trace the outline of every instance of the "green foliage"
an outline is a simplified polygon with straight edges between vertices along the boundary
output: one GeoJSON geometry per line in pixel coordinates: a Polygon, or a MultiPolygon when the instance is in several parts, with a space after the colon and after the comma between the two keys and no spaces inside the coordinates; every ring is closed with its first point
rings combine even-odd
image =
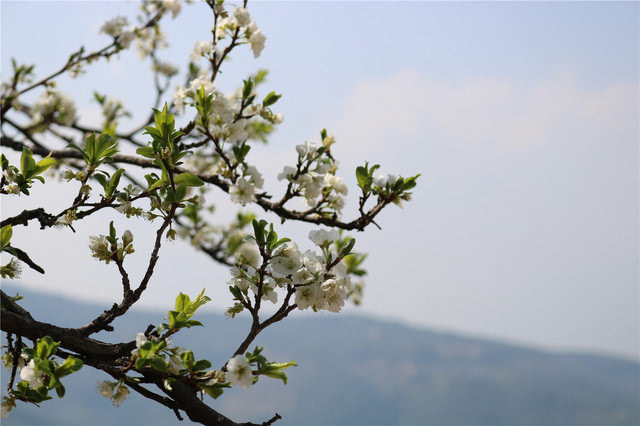
{"type": "Polygon", "coordinates": [[[152,340],[147,340],[138,347],[138,353],[135,362],[135,368],[139,370],[149,366],[159,371],[163,372],[167,372],[167,364],[162,353],[162,351],[166,348],[167,344],[164,340],[154,339],[152,340]]]}
{"type": "Polygon", "coordinates": [[[264,347],[256,347],[253,352],[246,354],[247,360],[250,364],[255,364],[257,367],[257,371],[258,375],[263,375],[282,380],[286,384],[288,380],[287,376],[282,370],[286,369],[292,366],[298,366],[294,361],[283,363],[269,362],[262,354],[264,347]]]}
{"type": "Polygon", "coordinates": [[[65,393],[65,389],[60,379],[78,371],[83,367],[83,362],[70,354],[61,365],[56,361],[51,359],[55,354],[60,344],[59,342],[54,342],[51,337],[47,336],[37,340],[36,348],[25,348],[22,352],[22,357],[29,360],[28,366],[22,368],[29,370],[34,382],[40,384],[35,388],[31,387],[31,382],[27,380],[23,380],[17,384],[16,388],[13,392],[13,398],[35,403],[39,403],[52,398],[48,392],[54,388],[59,399],[63,397],[65,393]]]}
{"type": "Polygon", "coordinates": [[[68,143],[67,147],[75,150],[81,153],[88,166],[89,171],[92,172],[96,170],[102,163],[113,161],[113,157],[118,151],[118,141],[110,135],[105,133],[100,134],[97,138],[95,132],[85,138],[85,148],[83,149],[72,143],[68,143]]]}
{"type": "Polygon", "coordinates": [[[370,168],[367,161],[364,167],[360,166],[356,168],[356,176],[358,185],[362,190],[364,194],[370,192],[373,182],[373,175],[376,170],[381,166],[375,165],[370,168]]]}
{"type": "Polygon", "coordinates": [[[262,253],[262,250],[269,255],[278,247],[292,240],[287,238],[278,239],[278,235],[273,228],[273,224],[268,224],[268,222],[264,220],[259,221],[254,219],[252,223],[254,230],[254,236],[247,237],[255,240],[262,253]],[[269,225],[269,229],[267,232],[266,226],[269,225]]]}
{"type": "Polygon", "coordinates": [[[189,328],[193,326],[202,326],[202,323],[196,320],[192,320],[190,319],[200,307],[211,300],[209,297],[204,295],[204,288],[199,295],[192,301],[187,294],[180,293],[177,297],[175,303],[175,310],[169,311],[168,314],[169,324],[163,324],[163,329],[167,329],[171,331],[176,331],[182,328],[189,328]]]}
{"type": "Polygon", "coordinates": [[[9,245],[10,241],[11,238],[13,234],[12,225],[6,225],[0,229],[0,251],[4,251],[7,246],[9,245]]]}
{"type": "Polygon", "coordinates": [[[109,180],[104,176],[110,177],[106,172],[102,172],[105,174],[96,174],[94,177],[101,185],[104,188],[105,194],[104,198],[108,199],[112,198],[114,195],[118,185],[121,177],[125,171],[124,169],[118,169],[109,180]]]}

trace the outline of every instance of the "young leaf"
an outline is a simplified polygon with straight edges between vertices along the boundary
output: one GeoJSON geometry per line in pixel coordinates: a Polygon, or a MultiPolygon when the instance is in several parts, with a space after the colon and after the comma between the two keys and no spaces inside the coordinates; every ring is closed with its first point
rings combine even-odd
{"type": "Polygon", "coordinates": [[[3,250],[9,243],[12,236],[12,225],[6,225],[0,229],[0,250],[3,250]]]}
{"type": "Polygon", "coordinates": [[[192,186],[196,187],[203,186],[204,182],[198,177],[192,173],[184,172],[174,177],[174,183],[178,185],[192,186]]]}

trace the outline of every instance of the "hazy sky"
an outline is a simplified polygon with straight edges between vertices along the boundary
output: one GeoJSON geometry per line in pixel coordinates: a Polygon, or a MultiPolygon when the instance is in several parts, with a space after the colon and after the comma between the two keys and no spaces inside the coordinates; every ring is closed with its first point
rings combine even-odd
{"type": "MultiPolygon", "coordinates": [[[[639,242],[639,2],[256,2],[248,7],[268,39],[263,55],[256,61],[246,48],[233,56],[219,82],[228,91],[257,68],[271,69],[266,89],[285,94],[276,107],[286,118],[267,148],[256,148],[250,161],[262,168],[269,188],[280,194],[284,187],[275,178],[285,164],[294,163],[296,143],[316,140],[323,126],[338,138],[334,153],[341,159],[341,175],[353,185],[344,218],[352,219],[357,201],[353,169],[366,161],[382,164],[382,173],[422,174],[412,200],[402,209],[392,206],[380,216],[381,231],[372,228],[357,236],[359,249],[369,252],[367,288],[361,312],[405,322],[562,350],[590,350],[638,358],[640,341],[639,242]]],[[[96,33],[105,20],[119,13],[133,17],[136,2],[1,2],[3,79],[7,78],[10,56],[35,64],[40,77],[54,70],[81,44],[92,50],[109,41],[96,33]]],[[[89,260],[88,236],[107,232],[107,215],[78,227],[78,234],[53,229],[41,234],[31,227],[16,235],[16,245],[28,251],[48,271],[44,279],[26,271],[22,282],[31,288],[68,293],[85,300],[115,301],[121,292],[117,269],[89,260]]],[[[76,97],[83,123],[95,122],[100,110],[89,101],[95,88],[124,100],[133,111],[142,110],[131,126],[147,115],[153,98],[152,81],[144,75],[148,67],[129,51],[117,62],[95,64],[86,75],[74,81],[62,78],[60,88],[76,97]]],[[[169,308],[178,290],[194,294],[205,286],[219,309],[231,304],[226,287],[227,273],[180,243],[163,247],[159,270],[142,304],[169,308]]],[[[195,41],[208,39],[211,22],[205,6],[195,3],[166,27],[171,46],[162,57],[183,66],[195,41]]],[[[143,238],[154,231],[146,225],[120,221],[118,225],[132,227],[140,243],[130,265],[134,276],[144,272],[133,263],[147,258],[143,238]]],[[[304,240],[309,226],[286,223],[281,233],[304,240]]],[[[25,208],[3,198],[3,217],[25,208]]],[[[65,199],[50,210],[63,208],[73,191],[65,199]]]]}

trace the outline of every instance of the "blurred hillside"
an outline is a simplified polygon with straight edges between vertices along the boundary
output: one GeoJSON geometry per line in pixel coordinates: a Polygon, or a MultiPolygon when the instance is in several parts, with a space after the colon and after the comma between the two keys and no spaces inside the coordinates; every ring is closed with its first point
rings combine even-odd
{"type": "MultiPolygon", "coordinates": [[[[250,390],[232,389],[217,400],[208,399],[212,406],[236,421],[264,422],[277,412],[283,416],[278,425],[389,425],[393,424],[450,425],[635,425],[640,424],[640,364],[624,360],[585,354],[552,353],[484,340],[407,327],[394,323],[341,315],[319,314],[313,317],[291,318],[266,330],[255,343],[265,346],[265,354],[272,361],[297,361],[299,367],[288,369],[289,384],[264,377],[250,390]]],[[[97,382],[108,377],[86,366],[80,372],[65,379],[67,394],[64,399],[44,402],[41,408],[19,404],[2,425],[158,425],[191,424],[188,420],[179,423],[172,411],[133,394],[118,409],[95,391],[97,382]]],[[[216,314],[204,313],[196,316],[206,327],[183,331],[176,336],[175,343],[192,349],[198,359],[205,358],[220,367],[237,346],[240,337],[248,328],[248,322],[241,318],[232,320],[216,314]]],[[[88,305],[21,291],[26,298],[21,302],[38,320],[68,326],[80,326],[98,314],[107,306],[88,305]]],[[[109,341],[131,340],[149,324],[159,324],[167,312],[137,312],[115,322],[116,332],[98,334],[97,339],[109,341]]],[[[3,391],[9,374],[2,369],[3,391]]],[[[4,290],[14,294],[16,290],[3,284],[4,290]]]]}

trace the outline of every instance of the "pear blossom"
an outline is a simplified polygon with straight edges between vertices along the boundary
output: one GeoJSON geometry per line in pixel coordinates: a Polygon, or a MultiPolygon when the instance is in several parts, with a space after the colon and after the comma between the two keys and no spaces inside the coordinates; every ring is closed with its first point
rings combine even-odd
{"type": "Polygon", "coordinates": [[[114,406],[119,407],[125,399],[130,392],[127,386],[122,383],[118,383],[118,384],[115,388],[115,392],[112,397],[112,402],[114,406]]]}
{"type": "Polygon", "coordinates": [[[394,185],[398,178],[399,177],[394,175],[388,174],[390,175],[379,175],[375,178],[374,179],[373,185],[380,188],[384,189],[388,184],[390,187],[394,185]]]}
{"type": "Polygon", "coordinates": [[[100,33],[103,33],[115,37],[121,35],[122,31],[125,27],[129,25],[127,18],[123,16],[117,16],[107,21],[106,21],[100,29],[100,33]]]}
{"type": "Polygon", "coordinates": [[[168,62],[159,61],[153,64],[153,70],[165,76],[170,77],[178,73],[178,70],[175,65],[172,64],[168,62]]]}
{"type": "Polygon", "coordinates": [[[278,294],[273,288],[266,285],[263,285],[263,289],[262,300],[267,300],[275,304],[277,303],[278,298],[278,294]]]}
{"type": "Polygon", "coordinates": [[[162,5],[167,9],[172,12],[172,18],[176,18],[176,17],[180,12],[182,7],[181,0],[163,0],[162,5]]]}
{"type": "Polygon", "coordinates": [[[297,170],[295,167],[289,166],[285,166],[280,174],[278,174],[277,179],[280,180],[288,180],[293,176],[294,176],[297,170]]]}
{"type": "Polygon", "coordinates": [[[255,166],[248,165],[245,169],[245,174],[251,177],[251,181],[252,181],[255,187],[259,189],[263,187],[264,183],[264,180],[261,174],[257,169],[255,166]]]}
{"type": "Polygon", "coordinates": [[[249,25],[251,21],[250,15],[248,11],[245,7],[239,6],[235,7],[233,13],[238,25],[242,27],[249,25]]]}
{"type": "Polygon", "coordinates": [[[11,184],[7,186],[6,190],[8,194],[16,194],[20,195],[20,189],[18,185],[16,184],[11,184]]]}
{"type": "Polygon", "coordinates": [[[51,118],[56,122],[65,125],[70,125],[74,123],[76,119],[76,110],[72,99],[61,92],[57,91],[47,91],[42,94],[35,104],[32,117],[33,117],[34,123],[39,123],[51,118]]]}
{"type": "Polygon", "coordinates": [[[338,231],[334,229],[329,230],[321,229],[316,230],[309,231],[309,239],[315,244],[321,247],[327,247],[337,241],[339,237],[338,231]]]}
{"type": "Polygon", "coordinates": [[[6,418],[8,417],[11,410],[16,407],[15,400],[11,398],[6,398],[0,405],[0,418],[6,418]]]}
{"type": "Polygon", "coordinates": [[[296,244],[295,243],[291,243],[283,246],[271,259],[271,270],[274,276],[279,277],[284,277],[295,273],[302,265],[301,253],[300,253],[296,244]]]}
{"type": "Polygon", "coordinates": [[[215,29],[215,34],[217,39],[223,39],[227,36],[227,31],[234,31],[238,24],[237,19],[233,16],[228,16],[219,20],[215,29]]]}
{"type": "Polygon", "coordinates": [[[102,381],[97,384],[96,388],[100,394],[101,395],[106,398],[109,399],[112,397],[116,383],[115,382],[107,381],[102,381]]]}
{"type": "Polygon", "coordinates": [[[258,58],[265,47],[266,37],[259,28],[258,30],[252,33],[249,39],[249,44],[254,56],[254,58],[258,58]]]}
{"type": "Polygon", "coordinates": [[[238,386],[244,389],[249,388],[253,383],[253,376],[251,367],[244,355],[236,355],[227,362],[227,371],[225,375],[226,379],[234,386],[238,386]]]}
{"type": "Polygon", "coordinates": [[[337,192],[343,195],[347,195],[348,191],[348,187],[342,178],[331,174],[325,174],[325,185],[333,188],[337,192]]]}
{"type": "Polygon", "coordinates": [[[8,263],[0,268],[0,274],[2,278],[8,278],[15,279],[20,278],[22,272],[22,268],[20,262],[13,257],[8,263]]]}
{"type": "Polygon", "coordinates": [[[99,236],[89,236],[90,242],[89,247],[92,252],[92,257],[104,261],[108,264],[111,260],[112,253],[111,251],[110,244],[104,234],[99,236]]]}
{"type": "Polygon", "coordinates": [[[256,200],[255,195],[255,188],[253,184],[248,180],[243,177],[238,179],[237,179],[236,183],[231,185],[229,191],[230,197],[232,202],[242,204],[240,205],[245,205],[248,203],[256,200]]]}
{"type": "Polygon", "coordinates": [[[311,284],[296,288],[295,298],[295,302],[299,310],[305,310],[310,307],[314,308],[314,310],[320,309],[324,302],[322,297],[323,293],[322,289],[321,289],[316,282],[311,284]]]}
{"type": "Polygon", "coordinates": [[[203,55],[211,54],[214,48],[212,41],[199,41],[201,42],[196,42],[191,52],[190,57],[191,62],[198,63],[203,55]]]}
{"type": "Polygon", "coordinates": [[[21,369],[20,374],[21,379],[26,381],[29,383],[29,387],[33,389],[37,389],[44,384],[45,375],[43,371],[37,370],[35,365],[35,361],[32,359],[27,365],[27,366],[21,369]]]}

